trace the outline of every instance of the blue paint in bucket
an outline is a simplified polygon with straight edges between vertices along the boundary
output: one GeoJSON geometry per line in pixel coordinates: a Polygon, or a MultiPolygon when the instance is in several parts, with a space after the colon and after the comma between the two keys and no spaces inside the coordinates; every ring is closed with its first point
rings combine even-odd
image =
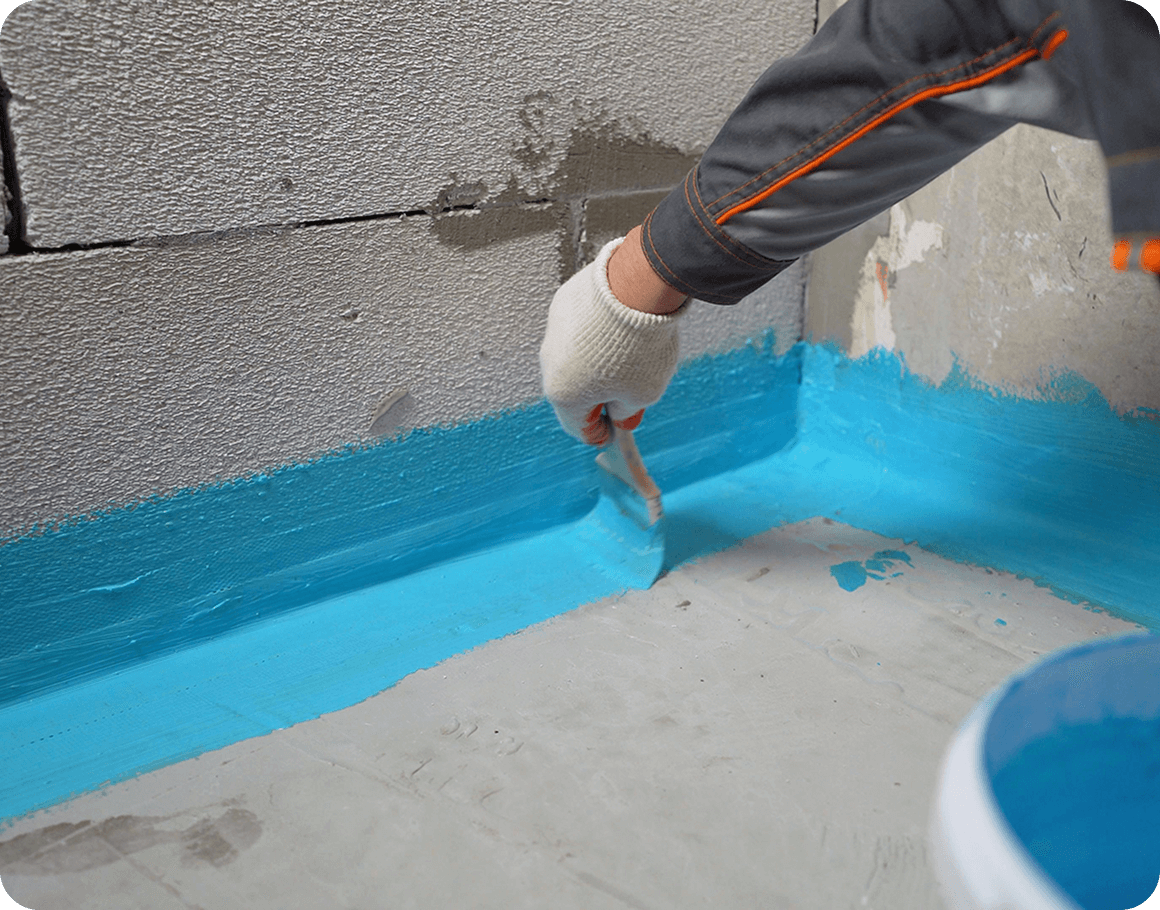
{"type": "Polygon", "coordinates": [[[1137,906],[1152,894],[1160,877],[1160,636],[1133,637],[1070,648],[1013,680],[994,706],[983,741],[984,764],[997,804],[1018,841],[1040,867],[1082,910],[1126,910],[1137,906]]]}

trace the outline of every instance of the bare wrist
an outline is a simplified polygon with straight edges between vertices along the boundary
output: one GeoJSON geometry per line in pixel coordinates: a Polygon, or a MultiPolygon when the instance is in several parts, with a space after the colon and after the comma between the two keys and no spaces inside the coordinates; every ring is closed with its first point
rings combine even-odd
{"type": "Polygon", "coordinates": [[[662,280],[649,263],[643,251],[641,227],[637,226],[630,231],[623,242],[613,253],[608,263],[607,274],[609,288],[616,299],[626,306],[639,311],[661,315],[674,312],[682,306],[687,299],[686,295],[672,287],[662,280]]]}

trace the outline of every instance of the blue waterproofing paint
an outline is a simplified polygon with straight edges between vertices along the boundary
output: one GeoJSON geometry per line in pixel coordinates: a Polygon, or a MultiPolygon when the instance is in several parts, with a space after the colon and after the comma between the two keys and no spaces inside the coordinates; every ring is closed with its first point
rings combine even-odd
{"type": "Polygon", "coordinates": [[[853,591],[863,586],[869,578],[880,580],[897,577],[903,574],[902,572],[888,572],[897,561],[912,565],[911,557],[903,551],[891,550],[882,550],[864,562],[849,561],[831,566],[830,573],[844,590],[853,591]]]}
{"type": "Polygon", "coordinates": [[[1117,415],[1094,386],[1074,374],[1061,375],[1044,387],[1040,398],[1025,398],[977,383],[957,367],[938,388],[910,372],[896,356],[878,350],[854,362],[824,346],[804,349],[799,438],[786,460],[793,475],[825,477],[824,513],[850,524],[918,544],[940,555],[1027,576],[1068,600],[1109,607],[1119,616],[1155,629],[1160,623],[1156,592],[1160,574],[1160,536],[1155,519],[1160,500],[1160,425],[1151,416],[1117,415]]]}
{"type": "MultiPolygon", "coordinates": [[[[4,779],[0,784],[0,818],[12,817],[87,789],[356,703],[419,668],[618,590],[582,543],[597,484],[591,453],[560,434],[547,407],[537,406],[459,427],[413,433],[399,442],[327,458],[250,480],[169,497],[17,539],[0,548],[0,604],[9,633],[2,643],[4,779]]],[[[821,515],[919,544],[941,554],[1029,576],[1062,596],[1101,604],[1146,625],[1160,626],[1153,601],[1160,494],[1149,467],[1160,462],[1160,436],[1150,421],[1119,417],[1081,379],[1062,377],[1035,402],[977,385],[957,371],[939,388],[909,374],[897,357],[879,353],[851,362],[829,348],[801,345],[779,359],[766,343],[687,365],[637,437],[665,494],[668,569],[778,525],[821,515]]]]}
{"type": "Polygon", "coordinates": [[[861,562],[855,561],[847,561],[830,567],[830,572],[841,588],[851,592],[861,587],[866,583],[868,576],[865,568],[861,562]]]}
{"type": "Polygon", "coordinates": [[[996,801],[1016,835],[1039,865],[1085,910],[1122,910],[1142,904],[1155,888],[1160,874],[1160,685],[1160,637],[1150,636],[1079,646],[1047,660],[1011,683],[991,713],[984,741],[984,764],[996,801]]]}
{"type": "Polygon", "coordinates": [[[868,573],[879,580],[889,577],[897,577],[903,573],[890,571],[896,563],[900,562],[910,566],[912,562],[910,556],[903,551],[893,550],[888,549],[875,553],[873,557],[865,562],[865,566],[868,573]]]}
{"type": "MultiPolygon", "coordinates": [[[[187,491],[71,523],[55,531],[27,534],[0,547],[0,706],[187,647],[292,609],[409,574],[445,560],[538,534],[587,514],[596,502],[598,481],[591,450],[563,435],[546,403],[461,426],[415,431],[400,442],[354,451],[211,488],[187,491]]],[[[800,356],[774,357],[771,332],[750,347],[687,365],[637,436],[653,474],[664,489],[673,489],[766,455],[790,442],[795,430],[800,356]]]]}

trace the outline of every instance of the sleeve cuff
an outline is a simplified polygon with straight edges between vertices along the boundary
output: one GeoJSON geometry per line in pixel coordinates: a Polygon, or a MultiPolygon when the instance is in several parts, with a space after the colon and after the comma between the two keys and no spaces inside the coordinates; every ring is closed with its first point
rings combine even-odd
{"type": "Polygon", "coordinates": [[[675,188],[647,217],[642,226],[642,244],[648,261],[663,280],[679,291],[703,301],[719,304],[733,304],[759,288],[794,262],[769,259],[736,242],[717,224],[701,203],[697,186],[697,168],[693,167],[682,185],[675,188]]]}

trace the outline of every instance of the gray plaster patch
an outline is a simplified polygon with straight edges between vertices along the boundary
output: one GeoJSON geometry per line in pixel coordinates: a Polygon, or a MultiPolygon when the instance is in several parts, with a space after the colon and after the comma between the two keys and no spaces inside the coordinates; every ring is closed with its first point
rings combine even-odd
{"type": "Polygon", "coordinates": [[[440,242],[457,249],[467,251],[485,250],[505,241],[540,234],[563,231],[565,223],[565,208],[558,204],[533,204],[529,205],[498,205],[464,211],[448,212],[436,215],[430,221],[431,231],[440,242]]]}
{"type": "Polygon", "coordinates": [[[609,241],[624,235],[632,228],[642,223],[644,219],[666,195],[666,191],[646,191],[636,193],[594,197],[587,199],[585,209],[585,231],[579,252],[584,263],[594,260],[602,246],[609,241]]]}
{"type": "Polygon", "coordinates": [[[671,186],[679,182],[700,157],[652,138],[639,124],[627,124],[603,112],[587,113],[576,102],[562,107],[550,92],[539,92],[525,98],[516,116],[526,132],[511,152],[525,170],[509,177],[505,188],[492,190],[482,181],[466,181],[455,174],[429,207],[437,236],[446,243],[466,249],[480,249],[499,239],[555,227],[559,233],[559,282],[563,282],[594,258],[601,244],[639,224],[671,186]],[[557,135],[568,121],[575,122],[563,143],[557,135]],[[603,239],[594,245],[593,236],[603,239]]]}
{"type": "Polygon", "coordinates": [[[675,146],[664,143],[642,131],[628,131],[621,122],[615,121],[577,127],[572,130],[566,154],[551,183],[554,192],[563,196],[672,186],[681,181],[699,159],[699,152],[686,152],[675,146]]]}
{"type": "Polygon", "coordinates": [[[158,6],[41,0],[16,8],[0,36],[0,68],[14,95],[11,110],[30,243],[41,249],[216,230],[258,224],[287,224],[416,211],[502,200],[512,178],[536,200],[592,188],[629,189],[677,180],[764,68],[803,45],[813,28],[813,2],[785,0],[762,6],[722,6],[714,0],[646,4],[623,16],[594,0],[547,0],[533,5],[485,0],[370,2],[289,8],[276,0],[208,7],[200,0],[178,0],[158,6]],[[658,54],[659,47],[681,47],[678,53],[658,54]]]}
{"type": "Polygon", "coordinates": [[[554,197],[620,191],[671,185],[681,180],[698,159],[700,148],[687,149],[657,137],[635,116],[618,116],[575,100],[567,101],[555,93],[540,92],[525,98],[515,114],[524,131],[511,153],[526,170],[531,189],[554,197]]]}

